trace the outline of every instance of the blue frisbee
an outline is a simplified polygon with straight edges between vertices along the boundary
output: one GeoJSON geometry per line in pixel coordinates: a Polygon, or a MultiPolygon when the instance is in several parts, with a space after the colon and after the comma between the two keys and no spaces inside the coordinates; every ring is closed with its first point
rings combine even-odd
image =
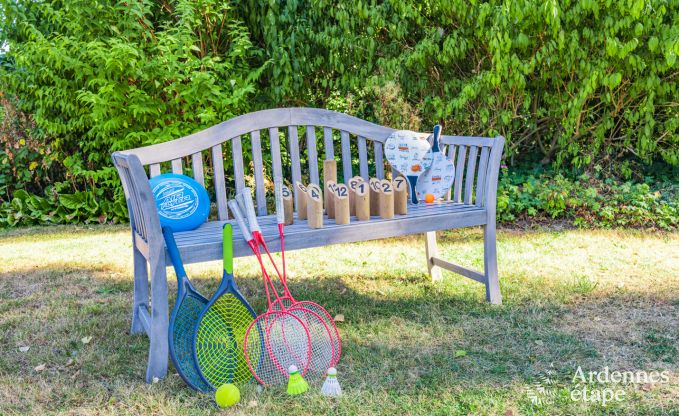
{"type": "Polygon", "coordinates": [[[151,178],[149,182],[156,204],[160,219],[161,226],[170,228],[176,232],[195,229],[205,222],[209,214],[210,208],[209,197],[205,188],[192,178],[181,174],[167,173],[151,178]]]}

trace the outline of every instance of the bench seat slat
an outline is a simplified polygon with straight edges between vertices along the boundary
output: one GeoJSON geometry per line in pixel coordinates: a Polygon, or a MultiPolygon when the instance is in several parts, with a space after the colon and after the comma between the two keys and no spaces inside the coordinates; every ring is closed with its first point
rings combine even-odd
{"type": "MultiPolygon", "coordinates": [[[[467,205],[449,202],[444,204],[411,206],[407,215],[403,216],[396,215],[395,218],[403,218],[430,217],[446,213],[476,211],[481,209],[473,205],[467,205]]],[[[191,241],[198,243],[204,241],[219,240],[221,237],[220,231],[224,222],[215,221],[211,221],[194,230],[176,233],[176,238],[179,245],[191,241]]],[[[269,227],[277,227],[275,215],[269,215],[258,218],[258,222],[263,229],[269,227]]],[[[324,217],[324,228],[349,227],[362,223],[357,221],[352,216],[352,222],[348,225],[337,225],[334,220],[330,220],[324,217]]],[[[295,222],[291,225],[285,227],[286,233],[291,232],[300,228],[308,228],[306,221],[295,219],[295,222]]],[[[378,216],[372,216],[370,222],[391,221],[389,220],[384,220],[378,216]]],[[[240,235],[240,229],[234,229],[234,235],[240,235]]]]}
{"type": "MultiPolygon", "coordinates": [[[[482,209],[477,209],[469,208],[461,211],[451,210],[447,213],[433,213],[429,215],[413,216],[409,215],[389,220],[374,219],[370,221],[352,223],[351,225],[329,226],[319,229],[312,229],[308,228],[305,221],[299,221],[290,226],[286,227],[286,237],[285,242],[286,250],[292,250],[343,243],[363,241],[431,231],[480,225],[484,224],[486,220],[486,212],[482,209]]],[[[220,258],[222,249],[221,238],[217,237],[213,240],[186,241],[181,238],[182,233],[178,233],[177,238],[182,258],[186,264],[220,258]]],[[[269,248],[272,252],[280,250],[280,241],[273,216],[266,216],[272,220],[260,224],[269,248]]],[[[251,250],[236,231],[237,226],[234,230],[234,257],[251,256],[251,250]]],[[[213,234],[218,235],[221,223],[215,221],[215,230],[213,234]]]]}

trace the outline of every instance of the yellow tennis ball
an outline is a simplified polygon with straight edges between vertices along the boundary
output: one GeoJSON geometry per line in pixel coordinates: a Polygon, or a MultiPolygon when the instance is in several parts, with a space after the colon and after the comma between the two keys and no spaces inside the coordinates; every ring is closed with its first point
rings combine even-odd
{"type": "Polygon", "coordinates": [[[233,384],[224,384],[216,390],[215,396],[215,400],[218,406],[222,408],[230,407],[234,405],[240,401],[240,393],[238,388],[233,384]]]}

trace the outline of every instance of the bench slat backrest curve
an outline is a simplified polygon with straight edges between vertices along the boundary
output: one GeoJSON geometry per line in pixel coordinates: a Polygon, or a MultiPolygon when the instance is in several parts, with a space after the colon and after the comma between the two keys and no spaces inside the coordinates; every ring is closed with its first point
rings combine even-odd
{"type": "MultiPolygon", "coordinates": [[[[254,187],[257,215],[268,215],[267,196],[272,194],[271,180],[274,175],[281,175],[291,184],[297,181],[318,183],[323,178],[322,161],[329,158],[337,160],[338,181],[347,182],[355,173],[365,178],[375,176],[381,179],[385,177],[385,162],[382,144],[395,129],[382,126],[344,114],[321,109],[305,108],[287,108],[259,111],[234,118],[199,132],[168,142],[116,153],[118,160],[126,159],[133,155],[143,167],[133,176],[121,174],[121,180],[134,182],[166,172],[190,174],[206,187],[217,207],[216,219],[228,220],[227,199],[246,185],[254,187]],[[246,165],[243,160],[251,161],[246,165]]],[[[444,136],[440,137],[442,146],[456,166],[456,176],[450,197],[453,201],[481,207],[495,203],[495,184],[504,142],[503,138],[444,136]]],[[[128,198],[135,198],[140,187],[131,183],[125,183],[125,192],[134,191],[128,198]]],[[[144,215],[132,209],[130,216],[144,215]]],[[[293,185],[296,207],[299,198],[293,185]]]]}

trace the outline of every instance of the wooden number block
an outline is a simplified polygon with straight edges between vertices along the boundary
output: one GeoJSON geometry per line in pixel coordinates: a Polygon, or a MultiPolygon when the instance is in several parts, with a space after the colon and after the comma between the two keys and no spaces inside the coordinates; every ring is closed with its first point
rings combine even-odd
{"type": "Polygon", "coordinates": [[[325,197],[326,204],[325,208],[327,216],[330,220],[335,218],[334,205],[334,200],[335,192],[337,185],[335,181],[329,180],[331,181],[326,182],[325,197]]]}
{"type": "Polygon", "coordinates": [[[357,220],[362,221],[366,221],[370,220],[370,190],[369,183],[365,181],[362,181],[357,184],[355,191],[355,209],[357,220]]]}
{"type": "Polygon", "coordinates": [[[282,189],[283,200],[284,212],[284,224],[289,225],[293,224],[293,219],[294,203],[293,194],[287,186],[283,186],[282,189]]]}
{"type": "Polygon", "coordinates": [[[350,179],[348,183],[349,193],[349,197],[350,215],[352,216],[356,215],[355,212],[355,190],[358,183],[363,181],[363,178],[360,176],[355,176],[350,179]]]}
{"type": "Polygon", "coordinates": [[[393,181],[394,195],[394,208],[395,214],[400,215],[407,215],[408,195],[408,184],[407,180],[404,176],[400,175],[393,181]]]}
{"type": "Polygon", "coordinates": [[[370,196],[370,215],[375,216],[379,215],[379,200],[380,184],[380,180],[376,178],[370,178],[369,182],[370,196]]]}
{"type": "Polygon", "coordinates": [[[323,228],[323,203],[322,194],[319,186],[315,184],[310,184],[307,189],[307,212],[308,224],[310,228],[323,228]]]}
{"type": "Polygon", "coordinates": [[[347,185],[343,184],[340,184],[336,186],[334,193],[334,208],[335,218],[336,224],[341,225],[348,224],[350,221],[349,198],[349,191],[347,185]]]}
{"type": "Polygon", "coordinates": [[[299,220],[307,220],[307,199],[305,196],[307,192],[307,188],[300,182],[298,181],[294,184],[297,191],[297,194],[303,196],[298,198],[298,207],[297,211],[299,220]]]}
{"type": "MultiPolygon", "coordinates": [[[[329,209],[332,204],[331,197],[332,199],[332,194],[328,190],[328,186],[329,182],[337,182],[337,165],[336,160],[332,159],[330,160],[325,160],[323,163],[323,175],[324,183],[323,190],[325,198],[324,203],[327,214],[329,209]]],[[[331,218],[329,214],[329,218],[331,218]]]]}
{"type": "Polygon", "coordinates": [[[380,188],[379,197],[379,214],[382,218],[387,219],[392,219],[394,216],[394,195],[393,186],[390,180],[384,179],[379,182],[380,188]]]}

